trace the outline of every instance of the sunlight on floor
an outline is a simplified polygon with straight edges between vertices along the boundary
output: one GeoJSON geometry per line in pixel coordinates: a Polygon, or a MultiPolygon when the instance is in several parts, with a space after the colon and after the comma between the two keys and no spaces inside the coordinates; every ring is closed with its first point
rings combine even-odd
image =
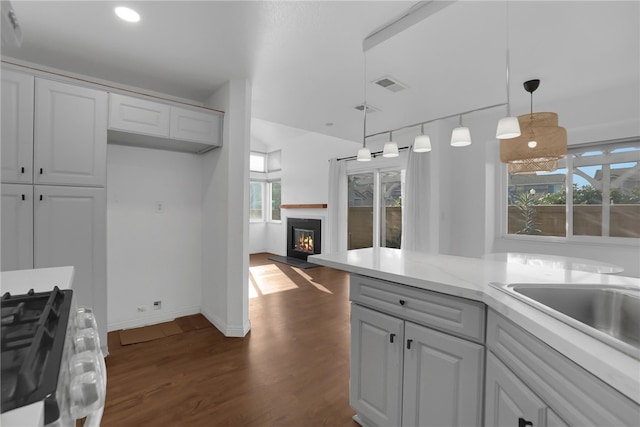
{"type": "Polygon", "coordinates": [[[307,283],[311,285],[316,289],[322,292],[334,294],[324,286],[314,281],[313,277],[307,273],[302,269],[286,266],[284,268],[276,263],[251,267],[249,269],[249,298],[255,298],[261,296],[300,288],[303,283],[290,273],[295,273],[307,283]]]}
{"type": "Polygon", "coordinates": [[[280,269],[275,264],[251,267],[250,268],[251,283],[257,288],[252,291],[265,295],[298,288],[298,287],[291,279],[284,275],[280,269]]]}
{"type": "Polygon", "coordinates": [[[313,281],[312,277],[307,274],[302,270],[296,269],[294,269],[298,274],[304,278],[312,285],[317,289],[321,291],[326,293],[333,294],[330,290],[320,284],[313,281]]]}

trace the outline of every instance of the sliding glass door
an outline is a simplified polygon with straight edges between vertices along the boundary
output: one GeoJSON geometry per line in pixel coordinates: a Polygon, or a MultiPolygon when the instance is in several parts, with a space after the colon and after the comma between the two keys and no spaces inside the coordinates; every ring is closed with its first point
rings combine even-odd
{"type": "Polygon", "coordinates": [[[375,246],[395,248],[400,248],[402,227],[402,193],[404,185],[404,170],[376,170],[348,175],[348,234],[347,249],[353,249],[366,248],[375,246]]]}
{"type": "Polygon", "coordinates": [[[347,246],[349,250],[354,249],[373,247],[373,225],[375,188],[374,183],[374,173],[362,173],[348,176],[348,239],[347,246]]]}

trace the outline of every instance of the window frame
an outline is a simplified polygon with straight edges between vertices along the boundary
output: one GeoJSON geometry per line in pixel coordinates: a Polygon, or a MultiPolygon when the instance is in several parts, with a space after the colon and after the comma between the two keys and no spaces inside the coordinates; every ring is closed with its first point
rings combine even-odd
{"type": "MultiPolygon", "coordinates": [[[[573,235],[573,154],[604,150],[611,150],[631,146],[640,147],[640,136],[630,138],[573,145],[569,146],[567,157],[561,160],[560,169],[567,169],[565,184],[567,193],[565,206],[566,220],[565,228],[567,236],[545,236],[521,234],[508,234],[508,212],[509,202],[508,197],[509,175],[506,164],[500,163],[500,222],[499,227],[500,233],[499,237],[503,239],[525,242],[531,242],[565,244],[583,244],[593,246],[609,246],[613,245],[622,246],[637,246],[640,241],[640,238],[628,237],[595,236],[573,235]]],[[[622,159],[619,163],[633,160],[622,159]]]]}
{"type": "MultiPolygon", "coordinates": [[[[265,222],[265,181],[250,179],[250,193],[252,184],[259,184],[261,188],[261,218],[251,218],[251,214],[249,213],[249,218],[250,223],[261,223],[265,222]]],[[[251,211],[251,206],[249,206],[249,212],[251,211]]],[[[249,205],[251,202],[251,195],[250,197],[249,205]]]]}
{"type": "Polygon", "coordinates": [[[280,219],[273,219],[272,214],[273,216],[273,207],[272,209],[273,201],[273,193],[272,188],[274,183],[280,183],[280,191],[282,191],[281,179],[274,179],[266,182],[267,192],[267,204],[269,207],[266,222],[279,224],[282,223],[282,210],[283,209],[279,208],[280,212],[280,219]]]}

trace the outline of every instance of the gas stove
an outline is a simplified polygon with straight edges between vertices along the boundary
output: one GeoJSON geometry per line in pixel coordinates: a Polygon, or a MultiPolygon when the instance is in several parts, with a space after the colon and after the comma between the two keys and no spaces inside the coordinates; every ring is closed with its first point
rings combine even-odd
{"type": "Polygon", "coordinates": [[[56,286],[52,291],[35,293],[32,288],[27,294],[13,296],[9,292],[3,295],[1,301],[1,367],[2,383],[1,392],[3,412],[41,401],[45,401],[45,425],[60,417],[55,393],[62,361],[73,291],[69,290],[61,290],[56,286]]]}
{"type": "Polygon", "coordinates": [[[73,292],[71,288],[74,270],[71,266],[57,268],[2,272],[1,282],[4,293],[0,299],[1,323],[1,407],[0,424],[5,427],[22,426],[73,427],[76,419],[85,418],[84,426],[99,426],[106,393],[106,367],[100,346],[95,318],[90,308],[76,308],[73,292]],[[59,286],[51,285],[57,281],[51,278],[62,279],[59,286]]]}

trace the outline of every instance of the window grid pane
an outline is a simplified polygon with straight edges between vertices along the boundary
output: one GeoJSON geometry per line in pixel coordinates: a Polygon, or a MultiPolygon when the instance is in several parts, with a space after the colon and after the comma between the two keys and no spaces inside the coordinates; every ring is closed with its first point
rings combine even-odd
{"type": "Polygon", "coordinates": [[[631,146],[627,144],[622,147],[618,145],[604,145],[587,149],[570,151],[566,159],[559,163],[562,168],[552,172],[527,175],[508,175],[508,209],[507,230],[508,234],[532,234],[546,236],[583,236],[640,238],[640,145],[631,146]],[[570,217],[565,217],[568,210],[570,217]],[[567,206],[567,195],[570,202],[567,206]]]}
{"type": "Polygon", "coordinates": [[[250,182],[250,220],[257,221],[263,220],[263,211],[262,207],[263,203],[263,184],[260,182],[250,182]]]}

